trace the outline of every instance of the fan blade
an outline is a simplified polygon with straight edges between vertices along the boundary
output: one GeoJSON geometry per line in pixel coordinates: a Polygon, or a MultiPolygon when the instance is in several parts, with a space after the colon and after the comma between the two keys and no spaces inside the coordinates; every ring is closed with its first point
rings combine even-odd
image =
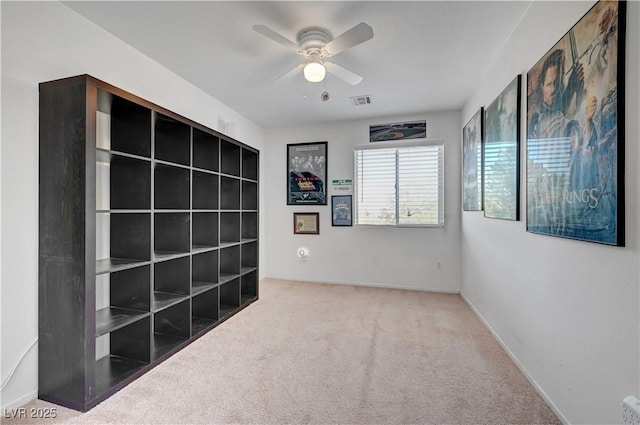
{"type": "Polygon", "coordinates": [[[335,55],[346,50],[373,38],[373,29],[364,22],[357,25],[334,39],[328,43],[326,45],[323,49],[329,56],[335,55]]]}
{"type": "Polygon", "coordinates": [[[331,62],[324,62],[327,71],[351,85],[356,85],[360,83],[363,79],[363,77],[341,66],[331,62]]]}
{"type": "Polygon", "coordinates": [[[271,29],[263,25],[254,25],[253,30],[274,41],[289,49],[297,51],[301,50],[300,46],[281,35],[277,33],[271,29]]]}
{"type": "Polygon", "coordinates": [[[302,63],[288,71],[271,82],[271,84],[273,84],[281,80],[285,80],[290,78],[298,74],[304,67],[305,65],[306,64],[302,63]]]}

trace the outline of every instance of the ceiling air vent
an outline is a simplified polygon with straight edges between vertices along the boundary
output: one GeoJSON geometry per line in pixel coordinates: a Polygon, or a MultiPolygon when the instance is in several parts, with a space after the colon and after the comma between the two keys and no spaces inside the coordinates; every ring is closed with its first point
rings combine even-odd
{"type": "Polygon", "coordinates": [[[354,106],[358,106],[371,104],[371,96],[369,95],[361,95],[363,96],[358,96],[352,97],[350,98],[353,105],[354,106]]]}

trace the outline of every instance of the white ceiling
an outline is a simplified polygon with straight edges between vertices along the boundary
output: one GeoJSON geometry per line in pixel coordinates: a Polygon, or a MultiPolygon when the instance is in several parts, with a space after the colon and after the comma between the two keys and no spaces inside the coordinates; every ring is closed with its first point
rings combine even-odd
{"type": "Polygon", "coordinates": [[[67,6],[264,128],[269,128],[357,119],[374,119],[381,116],[414,114],[431,111],[461,109],[530,5],[531,1],[340,1],[297,2],[245,1],[69,1],[67,6]],[[365,22],[373,28],[375,38],[333,57],[332,61],[362,75],[365,79],[354,87],[330,75],[321,83],[307,83],[301,74],[295,78],[271,84],[273,80],[302,61],[302,57],[254,31],[253,24],[265,25],[295,42],[298,31],[305,27],[316,26],[326,27],[335,38],[360,22],[365,22]],[[371,95],[372,105],[352,106],[350,96],[371,95]],[[319,95],[326,88],[330,95],[329,101],[322,102],[319,95]]]}

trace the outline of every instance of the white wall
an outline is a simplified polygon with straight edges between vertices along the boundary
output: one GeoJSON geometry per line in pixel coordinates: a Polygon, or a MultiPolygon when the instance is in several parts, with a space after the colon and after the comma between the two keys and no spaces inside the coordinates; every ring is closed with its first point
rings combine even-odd
{"type": "MultiPolygon", "coordinates": [[[[461,277],[460,232],[460,126],[460,112],[443,112],[409,116],[380,118],[373,121],[356,121],[270,130],[265,131],[267,178],[269,183],[265,195],[269,203],[264,225],[269,246],[267,251],[266,272],[268,277],[298,280],[370,285],[440,291],[459,292],[461,277]],[[332,227],[330,202],[325,206],[286,206],[286,178],[287,174],[286,143],[328,141],[328,180],[348,178],[353,180],[353,146],[368,143],[369,125],[418,119],[427,119],[427,138],[445,140],[445,229],[346,227],[332,227]],[[294,235],[292,214],[301,211],[320,211],[320,235],[294,235]],[[296,256],[300,246],[307,246],[311,252],[308,260],[302,261],[296,256]],[[443,270],[437,271],[435,267],[436,260],[442,260],[443,270]]],[[[327,184],[328,196],[331,188],[327,184]]]]}
{"type": "MultiPolygon", "coordinates": [[[[482,213],[465,212],[462,216],[463,294],[486,322],[523,369],[565,420],[571,423],[621,423],[624,396],[640,394],[639,313],[639,236],[638,215],[640,184],[637,164],[640,159],[639,138],[639,44],[640,4],[634,1],[628,3],[626,95],[626,247],[620,248],[526,233],[525,221],[507,222],[482,218],[482,213]]],[[[480,86],[464,108],[461,125],[466,122],[480,106],[489,104],[518,73],[525,74],[590,8],[594,2],[534,2],[480,86]]],[[[521,200],[523,216],[526,211],[526,186],[522,185],[521,200]]],[[[521,157],[526,158],[525,143],[522,143],[521,157]]],[[[522,107],[526,109],[525,82],[522,107]]],[[[524,166],[520,181],[526,182],[524,166]]],[[[523,135],[527,124],[523,113],[523,135]]]]}
{"type": "Polygon", "coordinates": [[[79,74],[89,74],[223,133],[226,121],[235,123],[232,137],[263,150],[263,134],[261,128],[114,37],[57,2],[4,2],[0,4],[2,21],[2,84],[1,231],[2,237],[1,304],[1,375],[3,386],[11,372],[22,359],[12,378],[2,392],[1,408],[15,407],[37,396],[37,345],[33,345],[38,333],[38,83],[79,74]]]}

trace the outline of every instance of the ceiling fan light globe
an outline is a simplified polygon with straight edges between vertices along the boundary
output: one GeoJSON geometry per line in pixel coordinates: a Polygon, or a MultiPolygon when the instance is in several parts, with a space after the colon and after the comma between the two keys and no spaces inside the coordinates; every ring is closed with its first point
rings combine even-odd
{"type": "Polygon", "coordinates": [[[304,68],[304,75],[306,80],[310,82],[321,82],[325,77],[326,73],[326,69],[321,63],[317,62],[309,62],[304,68]]]}

